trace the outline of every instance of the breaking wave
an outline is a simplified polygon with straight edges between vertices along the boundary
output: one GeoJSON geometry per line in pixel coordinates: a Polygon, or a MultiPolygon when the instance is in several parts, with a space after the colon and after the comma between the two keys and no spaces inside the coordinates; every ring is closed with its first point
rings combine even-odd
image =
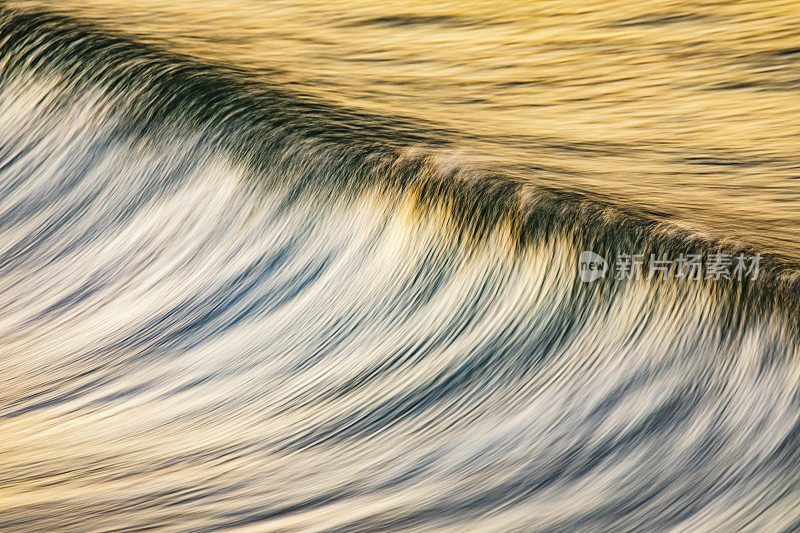
{"type": "Polygon", "coordinates": [[[582,195],[541,188],[478,169],[454,157],[445,135],[394,119],[349,112],[251,81],[242,72],[190,61],[60,17],[2,9],[0,30],[0,527],[3,531],[217,529],[360,531],[449,529],[549,531],[708,530],[794,531],[800,529],[800,363],[797,336],[798,285],[793,266],[767,256],[757,281],[615,280],[582,283],[576,267],[580,251],[593,250],[613,262],[616,253],[740,250],[582,195]]]}

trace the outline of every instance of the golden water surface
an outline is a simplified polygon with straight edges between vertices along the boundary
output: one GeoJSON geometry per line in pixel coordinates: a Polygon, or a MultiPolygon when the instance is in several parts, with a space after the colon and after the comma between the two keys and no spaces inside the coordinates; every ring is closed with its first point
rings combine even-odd
{"type": "Polygon", "coordinates": [[[57,2],[14,2],[24,6],[39,5],[99,21],[102,25],[192,56],[245,68],[269,81],[351,108],[421,119],[446,130],[458,147],[456,157],[537,182],[589,192],[622,204],[637,206],[718,237],[744,240],[764,250],[800,259],[800,3],[792,1],[548,1],[526,2],[468,1],[258,1],[64,0],[57,2]]]}

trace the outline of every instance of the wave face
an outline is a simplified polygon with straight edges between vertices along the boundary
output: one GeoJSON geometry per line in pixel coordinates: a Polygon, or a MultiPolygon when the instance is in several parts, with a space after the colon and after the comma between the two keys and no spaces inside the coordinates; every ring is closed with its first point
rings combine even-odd
{"type": "Polygon", "coordinates": [[[260,531],[505,530],[544,531],[794,531],[800,529],[800,407],[796,285],[780,292],[776,280],[748,284],[651,280],[585,284],[577,278],[577,257],[586,248],[613,258],[614,250],[644,253],[714,245],[578,197],[542,190],[467,169],[444,151],[413,148],[418,140],[408,128],[335,110],[274,89],[254,88],[231,73],[193,63],[53,17],[2,11],[0,104],[0,530],[212,530],[242,527],[260,531]]]}

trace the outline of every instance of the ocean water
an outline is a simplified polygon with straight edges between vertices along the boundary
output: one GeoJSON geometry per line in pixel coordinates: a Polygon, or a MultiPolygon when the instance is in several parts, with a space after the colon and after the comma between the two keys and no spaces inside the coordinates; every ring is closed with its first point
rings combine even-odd
{"type": "Polygon", "coordinates": [[[792,2],[499,3],[119,2],[8,2],[0,6],[0,531],[800,531],[799,162],[800,8],[792,2]],[[690,254],[760,257],[760,269],[739,279],[682,278],[678,268],[648,278],[656,257],[690,254]],[[582,281],[579,257],[589,249],[607,260],[609,273],[593,282],[582,281]],[[617,280],[617,266],[629,254],[643,255],[643,276],[617,280]]]}

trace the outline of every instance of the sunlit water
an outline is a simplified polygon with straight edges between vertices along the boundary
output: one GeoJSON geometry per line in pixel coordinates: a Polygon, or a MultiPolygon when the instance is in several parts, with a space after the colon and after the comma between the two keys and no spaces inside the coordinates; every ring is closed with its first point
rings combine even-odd
{"type": "Polygon", "coordinates": [[[122,4],[59,2],[60,6],[161,44],[155,50],[58,18],[0,10],[0,529],[4,531],[250,530],[257,531],[797,531],[800,527],[800,359],[798,355],[797,206],[797,48],[792,48],[794,5],[596,5],[476,6],[234,3],[122,4]],[[604,255],[727,251],[765,254],[759,280],[579,280],[576,259],[587,248],[604,255]],[[220,64],[216,67],[191,62],[175,51],[220,64]]]}
{"type": "Polygon", "coordinates": [[[58,8],[183,53],[245,69],[259,78],[355,109],[369,109],[381,115],[401,115],[424,121],[419,127],[425,136],[447,140],[460,158],[502,169],[523,179],[586,191],[654,213],[716,237],[754,242],[762,249],[800,259],[800,31],[800,2],[775,0],[752,2],[688,1],[602,1],[582,0],[521,2],[315,1],[201,0],[174,2],[160,1],[61,0],[57,2],[22,2],[58,8]]]}

